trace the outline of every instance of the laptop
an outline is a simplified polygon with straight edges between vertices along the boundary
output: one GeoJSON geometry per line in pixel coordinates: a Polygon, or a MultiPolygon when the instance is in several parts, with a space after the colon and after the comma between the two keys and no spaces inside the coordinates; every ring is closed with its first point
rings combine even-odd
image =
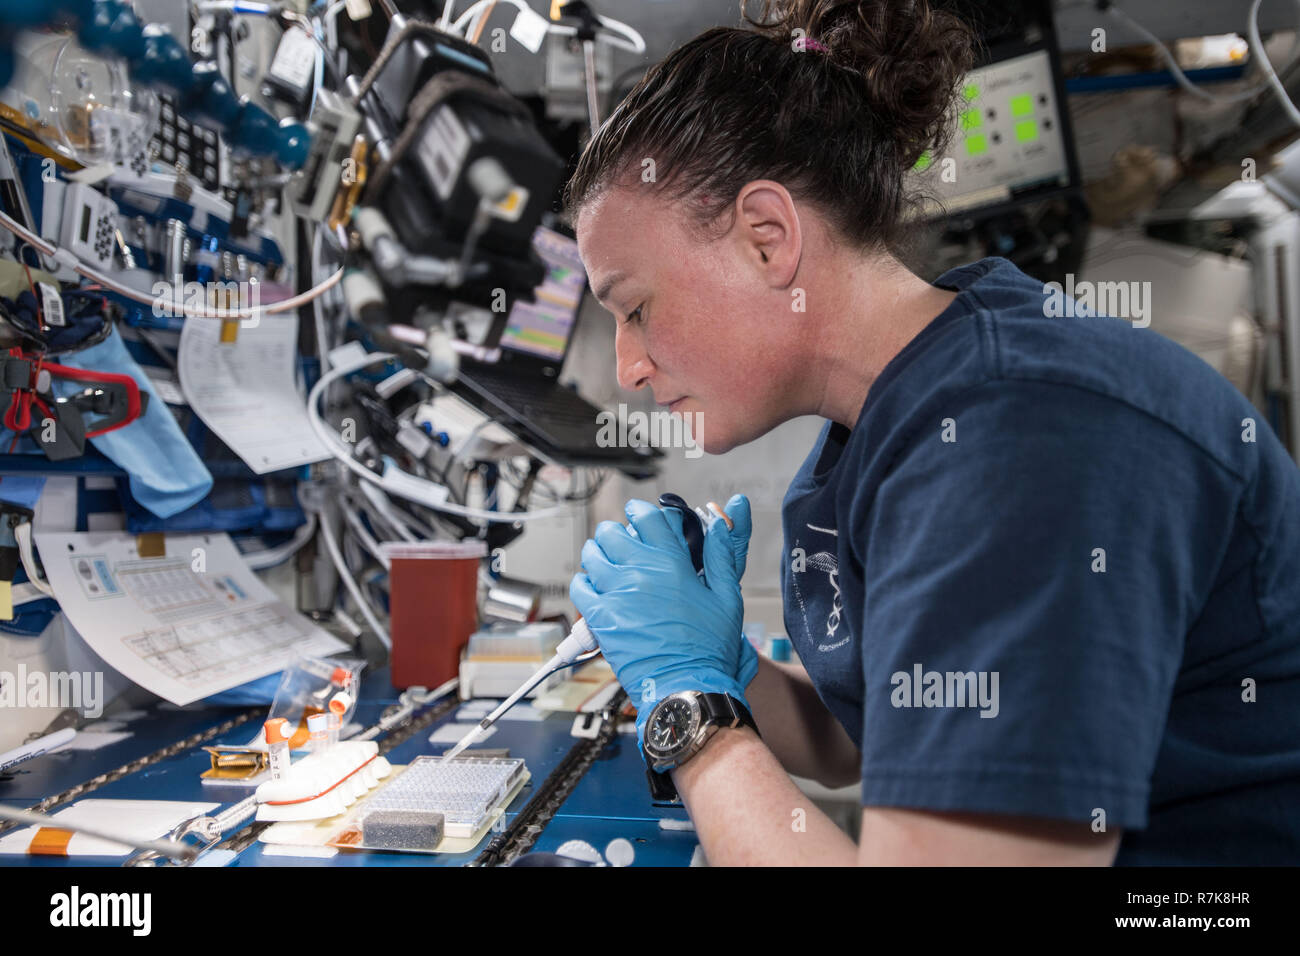
{"type": "Polygon", "coordinates": [[[548,270],[542,284],[535,288],[535,302],[514,302],[499,341],[500,361],[488,363],[462,356],[459,375],[451,390],[485,413],[515,431],[546,456],[560,464],[616,467],[634,475],[654,473],[653,461],[663,456],[657,448],[604,447],[596,441],[602,423],[597,418],[604,410],[582,398],[576,391],[558,382],[576,330],[577,317],[588,280],[574,240],[545,227],[538,227],[531,243],[548,270]]]}

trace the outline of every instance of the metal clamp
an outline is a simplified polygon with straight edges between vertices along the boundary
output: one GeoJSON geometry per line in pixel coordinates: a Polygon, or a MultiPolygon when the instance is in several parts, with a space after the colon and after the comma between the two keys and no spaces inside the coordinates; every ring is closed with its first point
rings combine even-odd
{"type": "Polygon", "coordinates": [[[160,852],[152,849],[141,850],[130,857],[122,864],[126,867],[163,865],[168,866],[190,866],[205,852],[222,840],[222,830],[216,818],[204,815],[186,820],[172,829],[167,835],[165,839],[185,845],[194,852],[185,854],[179,861],[170,859],[160,852]],[[198,843],[188,843],[188,838],[198,838],[198,843]]]}

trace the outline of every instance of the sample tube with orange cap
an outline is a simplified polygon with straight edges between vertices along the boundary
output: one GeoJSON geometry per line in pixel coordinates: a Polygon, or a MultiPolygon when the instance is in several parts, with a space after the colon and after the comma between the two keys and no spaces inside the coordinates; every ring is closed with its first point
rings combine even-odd
{"type": "Polygon", "coordinates": [[[269,749],[269,767],[273,780],[279,780],[287,773],[290,764],[289,739],[292,735],[292,731],[287,720],[281,717],[268,720],[264,724],[264,737],[269,749]]]}
{"type": "Polygon", "coordinates": [[[353,702],[351,696],[345,691],[340,691],[329,701],[327,714],[328,718],[328,742],[331,747],[338,742],[343,719],[351,707],[353,702]]]}

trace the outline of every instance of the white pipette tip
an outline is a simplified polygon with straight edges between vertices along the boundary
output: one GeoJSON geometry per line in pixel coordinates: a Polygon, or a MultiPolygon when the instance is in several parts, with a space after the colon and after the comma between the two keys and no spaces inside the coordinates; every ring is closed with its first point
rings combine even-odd
{"type": "MultiPolygon", "coordinates": [[[[498,714],[495,712],[485,717],[468,733],[449,750],[444,753],[439,762],[443,763],[457,756],[476,741],[481,733],[491,726],[498,714]]],[[[498,710],[503,713],[504,706],[498,710]]]]}

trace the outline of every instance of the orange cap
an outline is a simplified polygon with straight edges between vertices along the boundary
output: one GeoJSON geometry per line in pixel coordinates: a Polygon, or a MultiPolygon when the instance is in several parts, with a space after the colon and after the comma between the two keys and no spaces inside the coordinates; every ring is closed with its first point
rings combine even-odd
{"type": "Polygon", "coordinates": [[[349,708],[352,704],[352,698],[345,692],[338,692],[330,701],[328,705],[330,712],[341,717],[349,708]]]}
{"type": "Polygon", "coordinates": [[[264,723],[264,735],[266,743],[270,745],[289,741],[290,735],[287,719],[282,718],[272,718],[264,723]]]}

